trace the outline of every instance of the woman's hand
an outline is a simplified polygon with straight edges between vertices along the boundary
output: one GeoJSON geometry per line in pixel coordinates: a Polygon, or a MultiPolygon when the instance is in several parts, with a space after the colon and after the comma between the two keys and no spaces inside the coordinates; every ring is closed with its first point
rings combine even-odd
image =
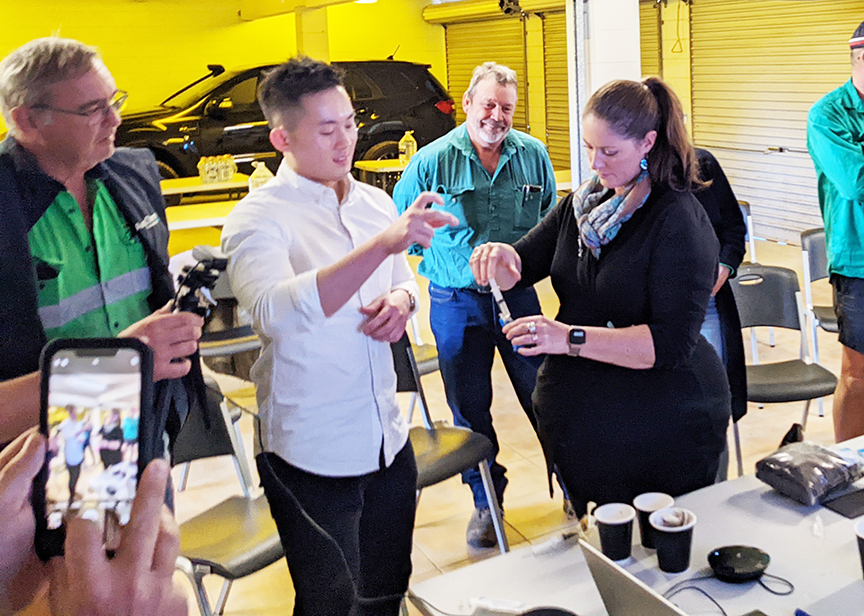
{"type": "Polygon", "coordinates": [[[490,279],[494,278],[502,290],[510,290],[521,278],[521,259],[515,249],[506,243],[485,243],[475,248],[469,260],[469,265],[478,284],[484,286],[488,285],[490,279]]]}
{"type": "Polygon", "coordinates": [[[535,356],[543,354],[567,354],[569,350],[568,334],[571,326],[540,315],[535,316],[521,317],[506,325],[502,330],[510,342],[515,346],[519,346],[518,353],[527,356],[535,356]]]}

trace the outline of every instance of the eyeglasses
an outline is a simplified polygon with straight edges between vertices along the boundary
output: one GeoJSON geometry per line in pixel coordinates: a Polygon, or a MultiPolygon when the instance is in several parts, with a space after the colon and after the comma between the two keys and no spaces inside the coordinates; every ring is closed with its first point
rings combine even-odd
{"type": "Polygon", "coordinates": [[[45,110],[73,115],[86,118],[88,125],[94,126],[103,121],[109,112],[113,112],[120,113],[124,107],[129,96],[127,92],[121,90],[117,90],[108,101],[103,101],[91,103],[77,110],[70,110],[57,108],[47,105],[35,105],[31,108],[45,110]]]}

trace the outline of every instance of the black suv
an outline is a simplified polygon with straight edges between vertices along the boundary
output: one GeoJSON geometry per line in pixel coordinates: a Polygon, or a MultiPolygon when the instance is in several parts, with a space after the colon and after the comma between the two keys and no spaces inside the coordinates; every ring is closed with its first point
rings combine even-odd
{"type": "MultiPolygon", "coordinates": [[[[135,113],[124,113],[116,137],[117,146],[145,147],[153,151],[165,178],[198,175],[197,164],[201,156],[232,154],[241,171],[250,172],[252,160],[264,160],[273,171],[280,160],[269,141],[269,130],[256,98],[258,80],[271,65],[227,72],[221,65],[208,65],[210,73],[171,96],[154,109],[135,113]]],[[[333,62],[345,71],[344,83],[356,109],[359,128],[355,159],[377,160],[398,157],[398,141],[406,130],[413,130],[419,148],[455,128],[453,100],[430,72],[427,65],[391,60],[379,61],[333,62]]]]}

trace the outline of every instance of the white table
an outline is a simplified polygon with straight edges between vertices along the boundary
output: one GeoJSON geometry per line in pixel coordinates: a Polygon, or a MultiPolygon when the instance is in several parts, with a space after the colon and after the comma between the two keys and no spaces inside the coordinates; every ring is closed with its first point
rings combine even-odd
{"type": "MultiPolygon", "coordinates": [[[[820,506],[809,508],[777,494],[752,475],[738,479],[718,484],[678,498],[676,504],[693,510],[697,516],[690,570],[680,574],[665,574],[657,568],[655,552],[638,545],[638,531],[634,528],[634,544],[631,560],[624,565],[631,573],[662,594],[673,584],[697,574],[708,573],[707,554],[715,548],[727,545],[754,545],[772,556],[767,572],[790,580],[796,589],[789,597],[772,595],[755,582],[732,586],[714,579],[696,583],[720,602],[730,616],[738,616],[757,608],[772,616],[792,616],[798,607],[812,616],[861,616],[864,612],[864,581],[853,528],[855,522],[820,506]]],[[[606,614],[578,546],[573,539],[553,552],[534,556],[528,547],[413,585],[408,594],[421,597],[442,610],[457,614],[470,614],[466,604],[471,597],[484,597],[524,602],[528,607],[555,606],[568,609],[582,616],[600,616],[606,614]]],[[[673,597],[684,611],[693,615],[719,614],[718,610],[698,593],[687,591],[673,597]]],[[[846,445],[856,449],[864,446],[862,437],[846,445]]]]}

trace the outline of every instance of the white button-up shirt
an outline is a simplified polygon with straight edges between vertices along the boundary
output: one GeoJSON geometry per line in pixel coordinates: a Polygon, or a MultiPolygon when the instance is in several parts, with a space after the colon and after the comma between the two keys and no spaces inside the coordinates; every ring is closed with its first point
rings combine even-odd
{"type": "Polygon", "coordinates": [[[406,289],[416,297],[419,290],[404,253],[388,257],[342,308],[328,318],[324,315],[317,287],[318,270],[335,262],[391,225],[397,217],[396,207],[386,192],[351,179],[347,194],[339,204],[334,190],[298,175],[283,161],[274,179],[249,194],[230,212],[222,232],[222,249],[230,256],[228,274],[240,307],[248,311],[264,346],[250,374],[256,386],[264,447],[300,469],[323,476],[356,476],[380,469],[381,448],[387,466],[407,442],[408,428],[395,400],[396,380],[390,346],[361,333],[365,318],[358,309],[395,289],[406,289]]]}

